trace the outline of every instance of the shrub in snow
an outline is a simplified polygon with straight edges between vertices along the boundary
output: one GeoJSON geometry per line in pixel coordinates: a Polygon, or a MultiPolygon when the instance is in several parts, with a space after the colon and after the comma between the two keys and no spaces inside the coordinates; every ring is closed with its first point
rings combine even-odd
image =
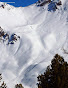
{"type": "MultiPolygon", "coordinates": [[[[3,81],[0,86],[0,88],[7,88],[6,83],[3,82],[5,81],[3,81]]],[[[0,83],[2,79],[2,75],[0,73],[0,83]]]]}
{"type": "Polygon", "coordinates": [[[19,84],[15,85],[15,88],[25,88],[21,85],[23,84],[19,84]]]}
{"type": "Polygon", "coordinates": [[[0,7],[3,8],[4,8],[4,4],[1,4],[0,7]]]}
{"type": "Polygon", "coordinates": [[[1,88],[7,88],[6,83],[5,85],[4,80],[0,87],[1,88]]]}
{"type": "Polygon", "coordinates": [[[7,40],[9,39],[9,35],[5,32],[4,32],[2,28],[0,26],[0,40],[4,40],[2,41],[7,40]]]}
{"type": "Polygon", "coordinates": [[[4,8],[4,5],[1,5],[2,8],[4,8]]]}
{"type": "Polygon", "coordinates": [[[0,83],[2,79],[2,75],[0,73],[0,83]]]}
{"type": "Polygon", "coordinates": [[[62,2],[60,1],[55,4],[59,5],[57,6],[62,5],[62,2]]]}
{"type": "MultiPolygon", "coordinates": [[[[0,85],[1,83],[0,87],[1,88],[7,88],[6,83],[4,82],[5,81],[1,82],[2,80],[2,74],[0,74],[0,85]]],[[[23,84],[19,84],[15,85],[15,88],[25,88],[21,85],[23,84]]]]}
{"type": "Polygon", "coordinates": [[[68,88],[68,63],[64,61],[63,57],[59,56],[61,55],[56,54],[51,62],[51,65],[47,67],[45,72],[43,73],[45,74],[42,74],[37,77],[38,79],[38,88],[68,88]]]}

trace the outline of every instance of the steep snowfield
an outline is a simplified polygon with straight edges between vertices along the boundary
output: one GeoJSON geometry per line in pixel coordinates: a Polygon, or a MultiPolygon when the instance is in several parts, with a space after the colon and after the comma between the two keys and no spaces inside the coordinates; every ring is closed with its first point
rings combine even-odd
{"type": "Polygon", "coordinates": [[[15,44],[11,44],[7,45],[7,43],[0,42],[0,73],[2,73],[3,79],[6,83],[8,87],[9,88],[13,87],[14,88],[14,85],[18,83],[23,83],[24,87],[27,88],[35,88],[37,87],[36,82],[37,84],[37,78],[38,74],[42,73],[45,71],[46,65],[47,67],[50,63],[54,55],[57,53],[64,57],[67,62],[68,60],[68,55],[64,53],[64,49],[67,53],[68,51],[68,0],[61,0],[65,2],[62,2],[62,6],[59,7],[59,11],[58,8],[55,12],[51,11],[52,12],[48,11],[48,5],[42,6],[44,7],[37,7],[35,4],[27,7],[22,7],[16,8],[12,6],[6,4],[4,9],[0,7],[0,25],[3,29],[6,32],[10,35],[14,33],[21,37],[20,38],[15,44]]]}

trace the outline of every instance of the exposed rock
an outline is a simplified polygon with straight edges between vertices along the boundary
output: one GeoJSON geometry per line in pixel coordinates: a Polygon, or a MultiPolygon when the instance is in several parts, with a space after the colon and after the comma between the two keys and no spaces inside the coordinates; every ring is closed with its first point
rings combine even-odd
{"type": "Polygon", "coordinates": [[[19,38],[20,40],[20,36],[15,35],[17,34],[12,34],[8,41],[8,44],[14,44],[19,38]]]}

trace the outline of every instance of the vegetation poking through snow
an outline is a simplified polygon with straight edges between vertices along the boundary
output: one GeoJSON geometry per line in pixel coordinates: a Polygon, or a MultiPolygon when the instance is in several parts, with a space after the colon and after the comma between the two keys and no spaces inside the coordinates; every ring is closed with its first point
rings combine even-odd
{"type": "Polygon", "coordinates": [[[0,87],[1,88],[7,88],[6,83],[3,81],[1,84],[2,76],[2,74],[0,74],[0,85],[1,83],[0,87]]]}
{"type": "Polygon", "coordinates": [[[15,88],[25,88],[21,85],[23,84],[19,84],[15,85],[15,88]]]}
{"type": "MultiPolygon", "coordinates": [[[[1,83],[0,87],[1,88],[7,88],[6,83],[4,82],[5,81],[1,82],[2,80],[2,74],[0,74],[0,85],[1,83]]],[[[15,88],[25,88],[21,85],[23,84],[17,84],[16,83],[15,88]]]]}
{"type": "Polygon", "coordinates": [[[51,62],[51,65],[47,67],[46,71],[44,72],[45,73],[38,76],[38,80],[39,84],[38,82],[38,88],[68,88],[68,63],[64,61],[63,57],[59,56],[61,55],[56,54],[51,62]]]}
{"type": "Polygon", "coordinates": [[[0,73],[0,83],[2,79],[2,75],[0,73]]]}
{"type": "Polygon", "coordinates": [[[6,83],[4,83],[4,80],[0,87],[1,88],[7,88],[6,83]]]}
{"type": "Polygon", "coordinates": [[[9,34],[5,32],[4,31],[0,26],[0,42],[2,39],[3,42],[7,40],[8,40],[8,44],[14,44],[19,38],[20,40],[20,36],[15,35],[17,34],[12,34],[9,38],[9,34]]]}
{"type": "Polygon", "coordinates": [[[4,31],[0,26],[0,41],[3,40],[4,41],[9,39],[9,35],[5,32],[4,31]]]}

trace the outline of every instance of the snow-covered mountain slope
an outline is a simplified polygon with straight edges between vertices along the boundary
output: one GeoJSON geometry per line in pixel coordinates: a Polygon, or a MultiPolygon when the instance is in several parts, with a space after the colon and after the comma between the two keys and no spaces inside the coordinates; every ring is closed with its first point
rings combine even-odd
{"type": "Polygon", "coordinates": [[[48,4],[42,7],[38,7],[34,4],[27,7],[22,7],[16,8],[12,6],[6,4],[4,8],[0,7],[0,25],[3,29],[4,31],[10,35],[9,37],[14,33],[19,36],[20,36],[20,39],[13,44],[7,44],[8,41],[4,42],[1,41],[0,44],[0,73],[2,73],[3,77],[3,81],[4,79],[6,83],[9,88],[14,87],[14,85],[18,83],[22,83],[23,84],[25,88],[35,88],[37,87],[36,82],[37,84],[37,78],[38,74],[43,73],[45,69],[50,63],[54,55],[57,53],[64,57],[67,62],[68,62],[68,54],[66,54],[68,51],[68,0],[61,0],[64,1],[60,7],[55,11],[48,11],[48,4]]]}

